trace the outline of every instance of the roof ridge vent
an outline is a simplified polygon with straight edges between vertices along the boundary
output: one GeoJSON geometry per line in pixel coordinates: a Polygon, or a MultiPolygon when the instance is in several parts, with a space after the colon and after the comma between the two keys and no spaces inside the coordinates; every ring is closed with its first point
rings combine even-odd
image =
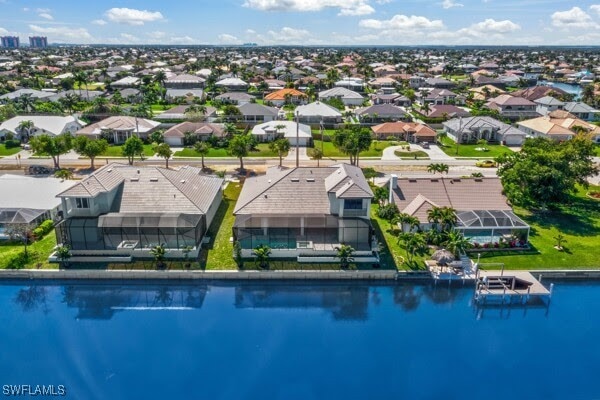
{"type": "Polygon", "coordinates": [[[150,180],[150,182],[158,182],[158,178],[156,177],[151,177],[150,180]]]}

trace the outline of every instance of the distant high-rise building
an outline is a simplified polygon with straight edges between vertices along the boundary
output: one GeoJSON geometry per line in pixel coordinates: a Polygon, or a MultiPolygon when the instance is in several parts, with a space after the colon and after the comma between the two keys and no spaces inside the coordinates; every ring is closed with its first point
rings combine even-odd
{"type": "Polygon", "coordinates": [[[39,36],[35,36],[33,37],[29,37],[29,41],[31,49],[32,48],[46,48],[47,46],[47,37],[39,36]]]}
{"type": "Polygon", "coordinates": [[[4,48],[19,48],[20,44],[20,42],[19,37],[15,36],[3,36],[0,38],[3,49],[4,48]]]}

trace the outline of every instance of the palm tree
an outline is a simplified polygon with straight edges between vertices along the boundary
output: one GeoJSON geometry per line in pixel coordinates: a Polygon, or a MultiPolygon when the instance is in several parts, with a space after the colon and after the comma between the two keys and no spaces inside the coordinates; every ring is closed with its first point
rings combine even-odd
{"type": "Polygon", "coordinates": [[[17,101],[17,102],[22,110],[29,113],[30,112],[35,111],[35,101],[32,96],[31,94],[24,94],[20,96],[19,97],[17,101]]]}
{"type": "Polygon", "coordinates": [[[453,230],[447,233],[447,237],[443,244],[444,244],[445,248],[450,251],[454,254],[456,258],[459,258],[461,253],[464,253],[467,249],[471,247],[471,243],[469,239],[464,237],[464,236],[460,231],[453,230]]]}
{"type": "Polygon", "coordinates": [[[167,170],[168,168],[168,164],[173,152],[170,147],[169,144],[165,143],[160,143],[162,144],[157,145],[154,150],[155,150],[157,156],[165,159],[166,165],[167,170]]]}
{"type": "Polygon", "coordinates": [[[438,230],[437,229],[438,224],[441,220],[442,216],[441,208],[435,206],[433,207],[427,211],[427,218],[428,222],[432,224],[432,229],[438,230]]]}
{"type": "Polygon", "coordinates": [[[165,244],[160,244],[155,246],[154,246],[150,249],[150,253],[154,258],[156,265],[157,269],[163,269],[165,265],[164,261],[168,252],[167,252],[165,244]]]}
{"type": "Polygon", "coordinates": [[[283,135],[279,135],[282,133],[280,131],[284,130],[286,127],[286,125],[280,124],[279,124],[275,126],[276,134],[277,137],[283,137],[283,135]]]}
{"type": "Polygon", "coordinates": [[[31,134],[31,131],[35,126],[32,120],[23,120],[18,124],[18,128],[19,132],[23,133],[23,131],[26,131],[26,139],[30,139],[29,138],[31,134]]]}
{"type": "Polygon", "coordinates": [[[402,242],[406,251],[407,259],[408,263],[412,265],[414,258],[415,254],[424,250],[426,246],[426,241],[424,235],[421,233],[404,233],[399,236],[399,242],[402,242]]]}
{"type": "Polygon", "coordinates": [[[71,115],[74,111],[75,107],[79,101],[79,97],[73,93],[68,93],[58,101],[67,109],[67,110],[71,115]]]}
{"type": "Polygon", "coordinates": [[[79,93],[81,97],[81,87],[85,85],[86,91],[86,97],[89,102],[89,93],[87,85],[89,81],[88,79],[88,75],[84,71],[80,71],[75,73],[73,77],[79,88],[79,93]]]}
{"type": "Polygon", "coordinates": [[[260,268],[267,268],[268,266],[269,259],[271,254],[271,248],[264,244],[260,244],[262,245],[257,246],[253,251],[256,261],[259,264],[260,268]]]}
{"type": "Polygon", "coordinates": [[[409,226],[408,232],[410,232],[414,229],[418,228],[420,226],[420,222],[418,218],[413,216],[406,213],[401,213],[392,220],[392,225],[400,224],[401,228],[401,229],[404,233],[404,226],[407,225],[409,226]]]}
{"type": "Polygon", "coordinates": [[[274,141],[269,144],[269,147],[272,151],[277,152],[279,159],[279,165],[281,168],[282,164],[282,161],[283,155],[289,151],[290,149],[290,143],[288,139],[284,138],[281,138],[274,141]]]}
{"type": "Polygon", "coordinates": [[[446,175],[449,171],[449,167],[447,164],[441,163],[433,163],[428,165],[427,170],[428,172],[433,173],[441,173],[439,174],[446,173],[446,175]]]}
{"type": "Polygon", "coordinates": [[[194,143],[194,150],[201,156],[202,168],[204,171],[205,167],[205,156],[209,155],[210,149],[210,144],[206,142],[202,141],[201,141],[194,143]]]}
{"type": "Polygon", "coordinates": [[[225,123],[224,127],[224,131],[229,138],[233,137],[238,131],[236,126],[232,123],[225,123]]]}
{"type": "Polygon", "coordinates": [[[563,244],[567,242],[567,241],[564,235],[560,233],[559,232],[555,238],[554,236],[554,240],[556,240],[556,244],[557,243],[555,247],[557,250],[561,251],[564,249],[563,244]]]}
{"type": "Polygon", "coordinates": [[[441,227],[442,231],[448,231],[456,225],[458,221],[456,213],[456,210],[450,207],[444,207],[440,208],[440,217],[441,227]]]}
{"type": "Polygon", "coordinates": [[[341,246],[337,247],[335,247],[336,252],[337,250],[336,257],[340,259],[340,264],[341,268],[348,268],[350,264],[354,259],[353,254],[355,250],[349,245],[342,244],[341,246]]]}
{"type": "Polygon", "coordinates": [[[59,179],[69,180],[73,178],[73,173],[71,170],[67,169],[58,169],[54,174],[55,177],[59,179]]]}

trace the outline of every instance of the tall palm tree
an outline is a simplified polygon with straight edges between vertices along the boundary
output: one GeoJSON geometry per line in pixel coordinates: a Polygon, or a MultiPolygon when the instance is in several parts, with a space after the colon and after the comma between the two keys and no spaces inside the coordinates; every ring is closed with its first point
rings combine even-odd
{"type": "Polygon", "coordinates": [[[442,218],[442,212],[440,207],[435,206],[433,207],[427,211],[427,218],[428,222],[432,224],[432,229],[436,229],[437,230],[438,225],[440,222],[442,218]]]}
{"type": "Polygon", "coordinates": [[[201,141],[197,142],[196,142],[194,146],[194,150],[201,156],[202,168],[204,171],[205,167],[205,156],[209,155],[210,150],[210,146],[207,142],[201,141]]]}
{"type": "Polygon", "coordinates": [[[445,206],[440,209],[440,217],[441,227],[442,231],[448,231],[452,229],[457,224],[458,220],[456,213],[456,210],[450,207],[445,206]]]}
{"type": "Polygon", "coordinates": [[[20,133],[21,131],[22,140],[23,138],[23,131],[27,132],[26,133],[26,139],[30,139],[29,138],[31,134],[31,131],[35,126],[32,120],[22,120],[18,125],[18,129],[20,133]]]}
{"type": "Polygon", "coordinates": [[[30,112],[35,111],[35,100],[32,96],[31,94],[24,94],[20,96],[19,97],[17,101],[17,102],[21,109],[26,112],[30,112]]]}
{"type": "Polygon", "coordinates": [[[224,131],[228,137],[233,137],[238,131],[236,126],[232,123],[225,123],[224,127],[224,131]]]}
{"type": "Polygon", "coordinates": [[[285,138],[279,138],[269,144],[269,147],[272,151],[277,152],[279,159],[279,165],[281,168],[282,164],[282,161],[283,155],[289,151],[291,146],[289,140],[285,138]]]}
{"type": "Polygon", "coordinates": [[[81,87],[85,85],[86,91],[86,97],[89,102],[89,93],[87,85],[89,81],[87,73],[83,71],[80,71],[75,73],[73,77],[79,88],[79,93],[81,97],[81,87]]]}
{"type": "Polygon", "coordinates": [[[267,268],[268,266],[269,259],[271,254],[271,248],[265,244],[261,244],[254,249],[253,252],[257,264],[258,263],[260,267],[261,268],[267,268]]]}
{"type": "Polygon", "coordinates": [[[408,263],[412,265],[414,258],[415,254],[424,250],[426,246],[426,241],[424,235],[421,233],[404,233],[399,236],[398,241],[403,243],[406,251],[407,259],[408,263]]]}

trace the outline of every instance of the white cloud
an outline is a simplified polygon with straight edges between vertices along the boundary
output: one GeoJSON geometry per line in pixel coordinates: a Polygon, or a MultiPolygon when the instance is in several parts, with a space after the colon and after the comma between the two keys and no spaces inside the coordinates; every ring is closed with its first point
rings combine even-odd
{"type": "Polygon", "coordinates": [[[320,11],[327,8],[336,8],[340,10],[338,15],[345,16],[351,16],[372,14],[376,11],[368,4],[369,0],[245,0],[243,6],[264,11],[298,11],[303,12],[316,11],[320,11]]]}
{"type": "Polygon", "coordinates": [[[195,39],[189,36],[182,36],[180,37],[173,37],[170,39],[170,43],[173,44],[195,44],[199,42],[195,39]]]}
{"type": "Polygon", "coordinates": [[[218,35],[218,43],[221,44],[239,44],[242,42],[236,36],[228,34],[222,34],[218,35]]]}
{"type": "Polygon", "coordinates": [[[48,13],[41,13],[37,15],[40,17],[48,20],[52,20],[54,19],[52,15],[48,13]]]}
{"type": "Polygon", "coordinates": [[[449,9],[455,7],[464,7],[464,4],[458,3],[457,3],[453,0],[444,0],[441,4],[444,9],[449,9]]]}
{"type": "Polygon", "coordinates": [[[403,31],[422,30],[443,29],[445,24],[440,20],[429,20],[428,18],[421,16],[416,16],[396,15],[389,20],[364,19],[359,22],[359,26],[363,28],[378,30],[392,30],[403,31]]]}
{"type": "Polygon", "coordinates": [[[588,8],[591,8],[589,9],[595,12],[599,15],[600,15],[600,5],[592,5],[588,8]]]}
{"type": "MultiPolygon", "coordinates": [[[[590,15],[578,7],[573,7],[572,9],[565,11],[557,11],[551,15],[552,25],[558,28],[568,29],[573,28],[593,28],[598,26],[592,19],[590,15]]],[[[592,8],[590,9],[597,11],[598,8],[592,8]]]]}
{"type": "Polygon", "coordinates": [[[24,7],[23,10],[24,12],[28,12],[30,9],[26,7],[24,7]]]}
{"type": "Polygon", "coordinates": [[[98,25],[102,26],[107,24],[107,22],[105,20],[101,19],[97,19],[90,22],[93,23],[91,24],[98,25]]]}
{"type": "Polygon", "coordinates": [[[282,43],[299,44],[306,43],[306,40],[310,38],[311,36],[310,32],[306,30],[302,29],[297,29],[289,27],[284,27],[278,32],[270,30],[266,33],[270,36],[271,40],[277,43],[282,43]]]}
{"type": "Polygon", "coordinates": [[[165,32],[159,31],[155,31],[151,32],[148,32],[147,35],[151,38],[155,40],[159,40],[164,38],[167,34],[165,32]]]}
{"type": "Polygon", "coordinates": [[[7,35],[9,32],[5,29],[0,27],[0,34],[5,35],[7,35]]]}
{"type": "Polygon", "coordinates": [[[38,13],[49,13],[51,10],[47,8],[37,8],[35,11],[38,13]]]}
{"type": "Polygon", "coordinates": [[[126,33],[122,33],[121,32],[120,37],[123,41],[122,43],[127,44],[135,43],[139,43],[141,41],[140,40],[137,36],[130,34],[126,33]]]}
{"type": "Polygon", "coordinates": [[[487,19],[483,21],[472,25],[470,27],[459,30],[459,34],[467,34],[475,36],[478,36],[486,34],[504,34],[514,32],[520,30],[521,28],[518,24],[511,22],[513,21],[507,20],[497,21],[493,19],[487,19]]]}
{"type": "Polygon", "coordinates": [[[163,15],[157,11],[140,10],[127,8],[112,8],[107,10],[105,14],[110,21],[123,24],[134,25],[143,25],[147,22],[159,21],[164,19],[163,15]]]}
{"type": "Polygon", "coordinates": [[[37,34],[43,34],[51,37],[51,41],[62,41],[72,43],[88,43],[94,40],[86,28],[73,28],[64,26],[44,27],[36,25],[29,25],[30,30],[37,34]]]}

